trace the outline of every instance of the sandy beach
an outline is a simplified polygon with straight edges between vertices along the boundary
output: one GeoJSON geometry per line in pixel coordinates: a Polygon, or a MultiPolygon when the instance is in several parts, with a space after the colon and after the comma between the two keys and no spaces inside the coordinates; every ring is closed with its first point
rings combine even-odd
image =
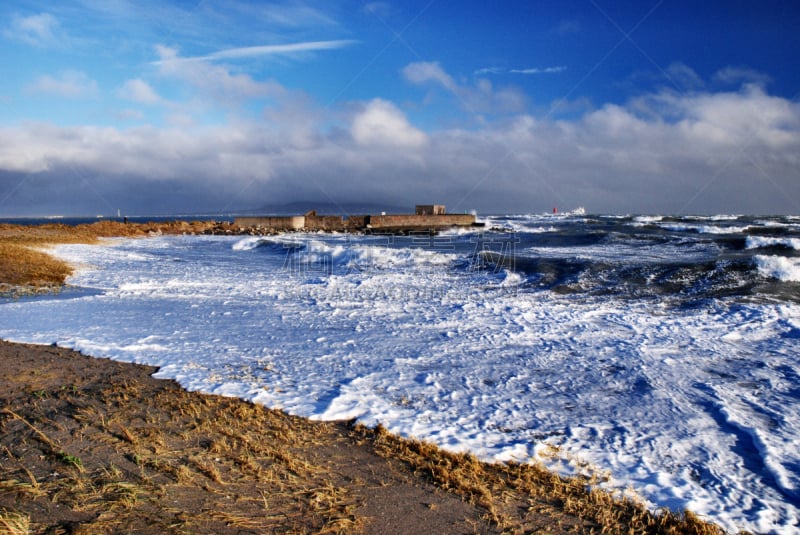
{"type": "MultiPolygon", "coordinates": [[[[0,342],[0,390],[2,394],[0,454],[0,509],[9,523],[15,514],[29,517],[29,532],[96,533],[136,532],[155,533],[250,533],[289,532],[500,533],[499,526],[488,518],[488,510],[456,493],[443,490],[409,464],[380,456],[374,435],[345,423],[314,423],[233,399],[187,393],[174,382],[152,379],[153,368],[95,359],[65,349],[0,342]]],[[[551,529],[562,522],[564,529],[585,524],[574,518],[533,514],[527,525],[551,529]]]]}
{"type": "MultiPolygon", "coordinates": [[[[428,444],[392,436],[380,428],[368,429],[350,422],[313,422],[237,399],[187,392],[173,382],[151,378],[156,368],[98,359],[58,347],[0,343],[0,533],[533,533],[721,533],[717,527],[699,521],[693,514],[651,513],[642,505],[591,489],[588,480],[562,478],[535,465],[485,464],[469,455],[450,454],[428,444]]],[[[30,244],[57,243],[77,234],[68,228],[43,237],[45,231],[5,227],[0,234],[0,246],[13,242],[15,251],[30,244]]],[[[36,287],[60,281],[56,278],[0,280],[10,286],[36,287]]],[[[81,240],[122,233],[115,227],[77,232],[81,240]]],[[[14,260],[0,257],[0,273],[10,273],[14,260]]],[[[125,235],[144,235],[157,229],[129,229],[125,235]]],[[[175,225],[176,231],[201,230],[201,226],[175,225]]]]}

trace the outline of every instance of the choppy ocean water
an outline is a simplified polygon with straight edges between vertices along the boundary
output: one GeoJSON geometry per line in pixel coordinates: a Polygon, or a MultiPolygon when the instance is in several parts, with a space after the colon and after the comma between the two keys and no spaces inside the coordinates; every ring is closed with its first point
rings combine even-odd
{"type": "Polygon", "coordinates": [[[688,508],[731,529],[796,534],[800,518],[800,217],[519,216],[486,217],[487,228],[399,237],[296,233],[264,238],[183,236],[112,240],[103,246],[63,245],[55,253],[80,266],[63,295],[0,302],[0,337],[18,341],[63,345],[93,355],[160,366],[159,377],[176,379],[188,389],[237,396],[316,419],[355,418],[487,459],[540,460],[565,474],[591,470],[608,475],[608,488],[630,488],[654,506],[688,508]]]}

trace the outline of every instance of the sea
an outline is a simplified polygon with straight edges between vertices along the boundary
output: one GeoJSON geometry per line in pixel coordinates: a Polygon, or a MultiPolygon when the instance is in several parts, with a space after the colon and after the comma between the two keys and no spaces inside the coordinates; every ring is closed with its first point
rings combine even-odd
{"type": "Polygon", "coordinates": [[[562,474],[594,477],[597,485],[657,508],[687,509],[730,530],[788,534],[800,531],[800,217],[587,215],[581,214],[479,216],[485,227],[404,236],[302,233],[267,236],[160,236],[141,239],[109,239],[101,245],[58,245],[52,252],[78,267],[65,289],[56,294],[0,300],[0,336],[6,340],[64,346],[94,356],[158,366],[157,378],[173,379],[190,390],[238,397],[316,420],[355,419],[490,461],[538,462],[562,474]]]}

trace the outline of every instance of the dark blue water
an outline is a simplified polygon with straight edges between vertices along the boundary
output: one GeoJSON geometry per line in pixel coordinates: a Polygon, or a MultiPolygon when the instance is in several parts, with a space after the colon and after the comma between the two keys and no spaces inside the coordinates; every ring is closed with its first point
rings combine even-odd
{"type": "MultiPolygon", "coordinates": [[[[459,260],[451,267],[491,275],[507,269],[524,277],[523,289],[527,291],[547,290],[565,294],[603,295],[635,298],[667,298],[683,306],[693,306],[709,298],[731,297],[800,302],[800,216],[723,216],[701,217],[649,216],[575,216],[521,215],[487,217],[484,231],[433,234],[422,232],[406,236],[375,236],[359,238],[360,242],[371,241],[374,245],[457,253],[459,260]]],[[[53,223],[75,225],[107,220],[124,221],[120,218],[83,218],[36,219],[28,218],[0,219],[0,223],[31,224],[53,223]]],[[[232,221],[230,216],[210,215],[206,216],[128,217],[130,223],[163,222],[181,219],[232,221]]],[[[291,255],[302,250],[272,243],[272,247],[291,255]]],[[[337,270],[337,262],[323,260],[333,270],[337,270]]],[[[351,269],[352,265],[339,264],[339,269],[351,269]]]]}
{"type": "MultiPolygon", "coordinates": [[[[487,218],[485,230],[474,232],[455,231],[436,234],[421,232],[407,236],[367,236],[357,238],[360,245],[371,243],[377,246],[454,253],[457,259],[449,269],[493,275],[509,271],[523,276],[522,291],[553,291],[558,293],[638,299],[654,298],[684,307],[698,306],[708,299],[733,297],[747,300],[800,301],[800,217],[717,216],[713,217],[559,216],[524,215],[487,218]]],[[[264,239],[264,253],[287,255],[287,265],[296,260],[291,255],[308,257],[302,245],[289,246],[284,240],[264,239]]],[[[312,262],[323,263],[331,273],[352,269],[352,262],[328,258],[323,254],[313,256],[312,262]]]]}

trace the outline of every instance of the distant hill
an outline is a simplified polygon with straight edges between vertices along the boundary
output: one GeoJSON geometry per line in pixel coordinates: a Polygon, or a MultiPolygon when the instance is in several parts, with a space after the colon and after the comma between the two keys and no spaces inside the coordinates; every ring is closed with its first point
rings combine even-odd
{"type": "Polygon", "coordinates": [[[265,205],[256,209],[243,211],[241,215],[300,215],[315,209],[319,215],[346,215],[379,214],[383,212],[390,214],[397,214],[414,213],[415,205],[399,206],[387,204],[373,203],[338,203],[310,201],[301,201],[280,205],[265,205]]]}

